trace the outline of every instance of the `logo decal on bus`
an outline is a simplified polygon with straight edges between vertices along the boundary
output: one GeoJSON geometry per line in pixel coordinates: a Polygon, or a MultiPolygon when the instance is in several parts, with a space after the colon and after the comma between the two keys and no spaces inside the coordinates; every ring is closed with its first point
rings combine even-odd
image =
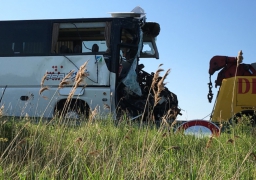
{"type": "MultiPolygon", "coordinates": [[[[65,73],[59,71],[59,67],[61,69],[64,67],[62,66],[57,67],[59,66],[52,66],[53,71],[49,72],[47,72],[47,75],[46,80],[62,80],[70,71],[71,73],[71,69],[69,72],[65,73]]],[[[77,72],[73,72],[73,73],[71,77],[72,80],[74,80],[76,76],[77,72]]]]}
{"type": "Polygon", "coordinates": [[[102,56],[96,56],[96,61],[98,62],[102,62],[102,56]]]}

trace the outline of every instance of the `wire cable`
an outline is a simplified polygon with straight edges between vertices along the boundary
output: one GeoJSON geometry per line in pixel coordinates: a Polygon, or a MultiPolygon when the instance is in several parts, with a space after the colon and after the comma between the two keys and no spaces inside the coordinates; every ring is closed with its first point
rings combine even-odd
{"type": "Polygon", "coordinates": [[[1,102],[3,97],[6,89],[7,88],[7,84],[4,89],[0,99],[0,104],[1,102]]]}

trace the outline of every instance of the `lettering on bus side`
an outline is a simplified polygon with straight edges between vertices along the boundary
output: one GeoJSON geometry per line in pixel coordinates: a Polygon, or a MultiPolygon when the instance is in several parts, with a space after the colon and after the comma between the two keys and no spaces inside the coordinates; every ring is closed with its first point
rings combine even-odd
{"type": "MultiPolygon", "coordinates": [[[[51,72],[47,72],[46,80],[57,80],[58,81],[64,79],[64,77],[68,74],[70,73],[62,73],[58,72],[58,73],[51,72]]],[[[70,78],[73,82],[76,76],[77,72],[73,72],[73,73],[70,78]]]]}
{"type": "Polygon", "coordinates": [[[65,73],[55,74],[53,74],[47,73],[46,80],[61,80],[65,77],[65,73]]]}
{"type": "MultiPolygon", "coordinates": [[[[47,82],[49,80],[56,80],[58,81],[64,79],[65,76],[71,72],[71,69],[70,71],[66,73],[61,70],[65,67],[62,65],[58,66],[52,66],[52,71],[47,71],[47,74],[46,78],[47,82]]],[[[77,72],[73,72],[70,78],[73,82],[76,76],[77,72]]],[[[97,61],[99,59],[100,62],[101,58],[100,60],[98,57],[97,61]]]]}
{"type": "Polygon", "coordinates": [[[244,78],[238,78],[238,94],[248,94],[246,93],[256,94],[256,78],[251,78],[252,82],[251,83],[248,79],[244,78]]]}

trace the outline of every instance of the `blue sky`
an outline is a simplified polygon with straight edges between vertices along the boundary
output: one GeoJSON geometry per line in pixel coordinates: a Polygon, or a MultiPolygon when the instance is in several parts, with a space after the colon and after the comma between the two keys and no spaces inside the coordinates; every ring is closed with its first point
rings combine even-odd
{"type": "MultiPolygon", "coordinates": [[[[149,0],[145,1],[133,0],[126,1],[112,0],[107,1],[103,0],[68,0],[26,0],[22,1],[12,0],[0,0],[0,20],[33,19],[77,18],[98,17],[107,17],[111,15],[107,12],[126,12],[130,11],[136,6],[142,7],[146,13],[147,21],[151,21],[158,22],[162,28],[157,40],[160,56],[160,60],[148,59],[140,61],[145,64],[145,69],[150,72],[155,71],[160,63],[164,64],[163,68],[166,70],[170,68],[171,72],[167,79],[167,88],[178,95],[179,105],[182,110],[183,115],[177,118],[181,120],[200,119],[211,113],[213,107],[213,103],[209,103],[207,98],[209,77],[208,72],[210,59],[216,55],[237,56],[238,50],[243,50],[244,54],[244,63],[249,63],[256,62],[254,53],[256,45],[255,37],[256,27],[254,19],[256,16],[256,1],[250,0],[244,2],[236,0],[214,0],[210,1],[200,0],[185,0],[181,1],[175,0],[165,0],[155,1],[149,0]]],[[[214,101],[217,94],[217,89],[213,87],[214,101]]],[[[217,72],[212,78],[213,83],[216,78],[217,72]]],[[[204,118],[209,120],[209,117],[204,118]]]]}

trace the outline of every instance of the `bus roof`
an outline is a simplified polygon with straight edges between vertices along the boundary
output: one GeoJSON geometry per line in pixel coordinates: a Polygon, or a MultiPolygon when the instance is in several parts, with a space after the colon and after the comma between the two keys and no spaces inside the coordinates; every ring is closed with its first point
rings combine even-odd
{"type": "Polygon", "coordinates": [[[126,20],[131,19],[129,20],[133,19],[137,19],[138,20],[142,18],[134,17],[121,17],[115,16],[113,17],[105,17],[89,18],[74,18],[52,19],[33,19],[17,20],[0,20],[0,22],[20,22],[25,21],[27,22],[32,21],[30,22],[37,21],[45,21],[58,22],[62,23],[60,22],[71,22],[69,21],[75,22],[79,22],[83,21],[90,22],[97,22],[108,21],[112,21],[114,19],[128,19],[126,20]]]}

